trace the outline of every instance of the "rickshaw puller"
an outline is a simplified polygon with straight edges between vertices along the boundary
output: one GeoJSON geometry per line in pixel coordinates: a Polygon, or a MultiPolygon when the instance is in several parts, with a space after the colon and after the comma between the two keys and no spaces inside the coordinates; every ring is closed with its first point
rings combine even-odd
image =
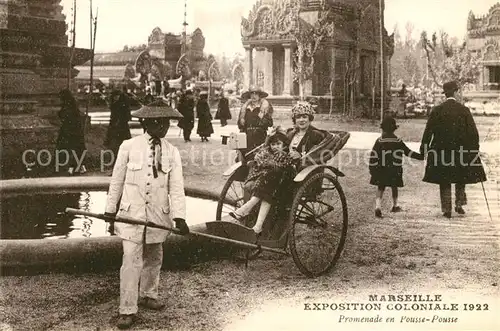
{"type": "MultiPolygon", "coordinates": [[[[185,221],[185,194],[181,158],[178,149],[168,142],[165,136],[169,127],[169,119],[183,117],[179,112],[167,106],[161,99],[132,113],[132,116],[140,118],[146,133],[123,142],[119,149],[110,184],[105,212],[109,216],[125,216],[165,226],[172,227],[173,223],[184,234],[190,233],[185,221]],[[120,208],[116,214],[118,203],[120,208]]],[[[129,328],[134,322],[139,305],[157,311],[165,306],[158,301],[158,286],[163,257],[163,243],[170,232],[160,229],[117,222],[115,226],[116,234],[122,239],[123,251],[123,260],[120,272],[120,305],[117,326],[121,329],[129,328]]]]}

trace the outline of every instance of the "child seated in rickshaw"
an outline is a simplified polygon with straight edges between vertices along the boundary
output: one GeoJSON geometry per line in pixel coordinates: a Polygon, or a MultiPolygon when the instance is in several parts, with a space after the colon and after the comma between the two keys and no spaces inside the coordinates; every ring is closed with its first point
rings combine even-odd
{"type": "Polygon", "coordinates": [[[230,216],[238,221],[250,214],[254,207],[260,202],[260,207],[255,226],[251,229],[259,236],[262,231],[263,224],[270,210],[271,205],[274,201],[281,183],[291,178],[295,171],[293,159],[289,155],[287,151],[289,143],[286,133],[282,129],[278,127],[268,136],[265,143],[256,154],[254,160],[254,165],[250,167],[250,172],[244,186],[252,195],[249,201],[233,212],[229,213],[230,216]]]}

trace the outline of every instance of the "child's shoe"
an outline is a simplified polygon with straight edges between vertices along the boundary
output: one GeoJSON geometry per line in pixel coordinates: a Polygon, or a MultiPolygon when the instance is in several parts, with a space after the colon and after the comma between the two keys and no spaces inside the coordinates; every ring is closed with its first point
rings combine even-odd
{"type": "Polygon", "coordinates": [[[244,220],[245,216],[244,215],[240,215],[234,212],[229,212],[228,215],[237,223],[241,225],[244,225],[244,220]]]}
{"type": "Polygon", "coordinates": [[[401,207],[397,206],[393,206],[391,210],[391,212],[396,213],[396,212],[400,212],[402,211],[401,207]]]}
{"type": "Polygon", "coordinates": [[[253,230],[255,234],[255,238],[256,242],[257,243],[262,233],[262,229],[259,229],[254,226],[252,229],[253,230]]]}
{"type": "Polygon", "coordinates": [[[252,226],[252,229],[255,233],[258,237],[262,232],[262,228],[258,228],[254,226],[253,228],[252,226]]]}
{"type": "Polygon", "coordinates": [[[376,208],[375,211],[375,216],[378,218],[382,218],[382,213],[380,209],[378,208],[376,208]]]}

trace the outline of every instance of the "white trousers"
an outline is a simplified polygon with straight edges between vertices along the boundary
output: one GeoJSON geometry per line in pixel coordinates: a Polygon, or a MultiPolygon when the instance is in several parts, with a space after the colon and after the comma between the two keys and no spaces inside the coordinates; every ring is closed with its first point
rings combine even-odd
{"type": "Polygon", "coordinates": [[[160,272],[163,258],[163,250],[162,243],[146,244],[145,245],[126,240],[123,240],[123,259],[120,271],[120,301],[119,314],[136,314],[138,310],[138,296],[157,299],[158,295],[158,288],[160,272]]]}

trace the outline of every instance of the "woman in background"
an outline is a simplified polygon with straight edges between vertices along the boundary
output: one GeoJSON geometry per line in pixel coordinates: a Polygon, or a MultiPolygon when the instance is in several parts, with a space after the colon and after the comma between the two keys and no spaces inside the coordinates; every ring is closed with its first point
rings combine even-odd
{"type": "Polygon", "coordinates": [[[61,121],[61,125],[56,145],[57,151],[65,151],[68,158],[68,174],[73,175],[75,171],[80,171],[80,173],[85,173],[86,169],[83,163],[83,157],[86,149],[85,145],[84,132],[81,115],[76,100],[69,89],[65,89],[59,92],[61,104],[61,110],[57,113],[61,121]]]}
{"type": "Polygon", "coordinates": [[[202,142],[208,142],[208,138],[214,132],[213,127],[211,122],[212,116],[210,112],[210,108],[207,99],[209,94],[205,91],[200,93],[198,102],[196,107],[197,109],[198,126],[197,131],[198,135],[200,135],[202,142]]]}
{"type": "Polygon", "coordinates": [[[267,135],[267,129],[273,126],[272,114],[273,110],[271,104],[264,98],[268,96],[268,94],[260,89],[255,87],[250,89],[242,95],[242,99],[248,99],[243,105],[240,112],[238,120],[238,126],[241,132],[245,132],[247,136],[247,151],[250,151],[265,142],[267,135]]]}
{"type": "Polygon", "coordinates": [[[131,135],[128,123],[131,119],[129,100],[125,92],[113,91],[111,94],[111,102],[110,109],[111,111],[109,124],[105,142],[105,146],[112,150],[115,158],[116,158],[119,147],[123,141],[131,138],[131,135]]]}
{"type": "Polygon", "coordinates": [[[220,97],[218,105],[218,109],[215,116],[215,119],[220,119],[221,127],[223,127],[227,125],[227,120],[232,118],[231,113],[229,107],[229,103],[228,99],[224,96],[224,92],[225,91],[221,90],[220,95],[220,97]]]}

